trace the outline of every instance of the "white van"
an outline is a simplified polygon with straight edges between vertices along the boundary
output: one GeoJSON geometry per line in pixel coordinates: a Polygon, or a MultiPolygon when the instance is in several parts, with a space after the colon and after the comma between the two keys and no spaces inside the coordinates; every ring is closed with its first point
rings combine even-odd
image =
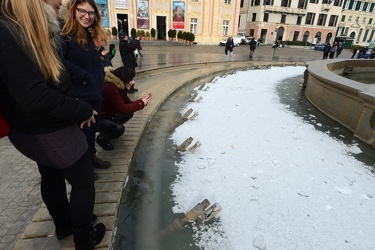
{"type": "MultiPolygon", "coordinates": [[[[242,38],[237,36],[233,36],[233,41],[235,46],[239,46],[242,42],[242,38]]],[[[227,39],[223,40],[220,42],[221,47],[222,46],[226,46],[225,45],[227,41],[227,39]]]]}

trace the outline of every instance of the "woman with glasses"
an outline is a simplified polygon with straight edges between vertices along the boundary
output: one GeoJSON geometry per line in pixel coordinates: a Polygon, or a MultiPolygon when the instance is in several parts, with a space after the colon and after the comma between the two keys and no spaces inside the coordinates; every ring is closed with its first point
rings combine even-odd
{"type": "Polygon", "coordinates": [[[0,103],[4,110],[4,118],[10,125],[12,130],[8,136],[13,145],[23,154],[37,163],[41,178],[41,194],[44,202],[53,219],[57,239],[61,240],[72,234],[76,249],[92,249],[103,239],[105,232],[105,225],[100,223],[92,227],[96,217],[93,213],[95,197],[95,191],[92,162],[89,154],[86,139],[79,127],[90,127],[94,122],[96,113],[88,103],[81,100],[77,100],[72,91],[72,87],[70,78],[66,71],[62,61],[59,41],[55,35],[59,30],[56,14],[52,8],[41,0],[0,0],[0,65],[2,74],[0,74],[0,103]],[[65,181],[69,182],[72,188],[68,200],[65,181]]]}
{"type": "MultiPolygon", "coordinates": [[[[99,50],[102,46],[102,39],[106,40],[106,33],[102,25],[101,16],[98,8],[94,0],[72,0],[68,3],[67,10],[67,17],[65,17],[65,24],[62,30],[62,36],[65,41],[63,45],[64,55],[67,67],[73,82],[73,88],[78,99],[88,102],[100,115],[101,109],[102,94],[104,81],[104,68],[100,58],[99,50]]],[[[99,168],[103,169],[111,167],[111,162],[100,159],[96,154],[95,140],[98,129],[98,122],[93,126],[84,128],[83,131],[86,136],[94,168],[99,168]]],[[[99,175],[95,174],[97,180],[99,175]]],[[[95,118],[99,120],[99,115],[95,118]]]]}

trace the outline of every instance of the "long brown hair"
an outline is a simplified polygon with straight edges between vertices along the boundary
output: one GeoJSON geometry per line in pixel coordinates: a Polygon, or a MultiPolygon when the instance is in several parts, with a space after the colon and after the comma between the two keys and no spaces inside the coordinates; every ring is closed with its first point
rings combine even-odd
{"type": "Polygon", "coordinates": [[[77,35],[79,45],[83,48],[86,49],[88,43],[85,31],[83,27],[79,24],[76,18],[75,11],[76,13],[76,6],[86,2],[92,6],[96,15],[95,19],[91,27],[91,36],[98,50],[99,50],[101,46],[103,41],[107,44],[108,43],[105,29],[102,26],[102,20],[100,12],[94,0],[70,0],[67,6],[68,11],[67,12],[66,22],[62,30],[62,34],[67,36],[71,40],[73,35],[77,35]]]}
{"type": "Polygon", "coordinates": [[[52,39],[49,23],[57,20],[49,20],[45,7],[46,5],[43,0],[1,0],[0,11],[8,21],[1,21],[6,22],[6,26],[14,37],[19,45],[38,65],[46,81],[52,81],[56,84],[58,84],[63,66],[58,56],[57,49],[57,45],[54,39],[52,39]]]}

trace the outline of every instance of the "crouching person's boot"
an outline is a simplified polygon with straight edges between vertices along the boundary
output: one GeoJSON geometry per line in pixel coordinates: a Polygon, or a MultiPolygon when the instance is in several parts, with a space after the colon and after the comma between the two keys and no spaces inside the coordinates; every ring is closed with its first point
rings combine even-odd
{"type": "Polygon", "coordinates": [[[101,242],[104,237],[105,233],[105,227],[103,223],[99,223],[93,227],[91,223],[90,224],[82,227],[77,228],[73,228],[73,238],[76,250],[90,250],[94,249],[95,246],[101,242]]]}

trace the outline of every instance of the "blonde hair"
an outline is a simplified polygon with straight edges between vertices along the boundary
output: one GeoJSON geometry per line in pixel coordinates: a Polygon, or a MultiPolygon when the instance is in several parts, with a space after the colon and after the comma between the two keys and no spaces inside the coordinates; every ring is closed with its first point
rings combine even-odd
{"type": "Polygon", "coordinates": [[[37,63],[46,81],[53,81],[57,86],[58,84],[63,66],[58,56],[57,45],[51,35],[48,18],[44,8],[45,3],[41,0],[2,0],[0,8],[2,13],[10,22],[7,22],[7,26],[9,30],[23,50],[37,63]]]}
{"type": "Polygon", "coordinates": [[[102,20],[100,12],[94,0],[70,0],[67,5],[67,11],[66,22],[63,28],[61,33],[67,36],[70,41],[73,35],[77,35],[78,42],[80,46],[84,49],[86,49],[88,43],[85,31],[83,27],[79,24],[76,18],[76,6],[82,3],[86,3],[86,2],[92,6],[96,15],[95,19],[91,27],[90,26],[91,36],[96,46],[96,49],[99,50],[102,45],[103,40],[107,46],[108,40],[105,29],[102,26],[102,20]]]}

